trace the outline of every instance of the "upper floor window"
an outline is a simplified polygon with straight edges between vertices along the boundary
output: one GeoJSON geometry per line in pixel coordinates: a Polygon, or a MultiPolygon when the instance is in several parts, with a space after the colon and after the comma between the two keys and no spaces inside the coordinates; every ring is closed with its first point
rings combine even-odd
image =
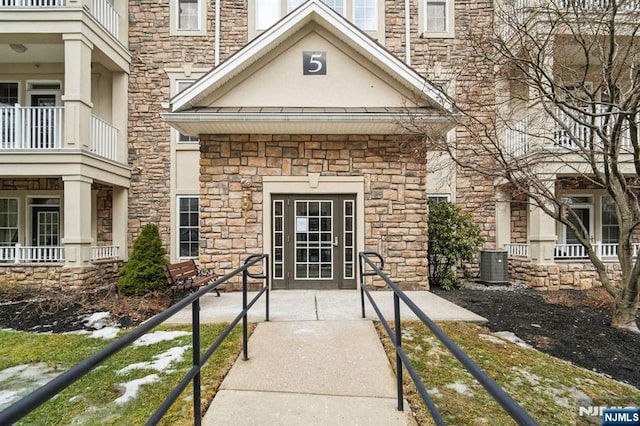
{"type": "MultiPolygon", "coordinates": [[[[382,44],[384,41],[384,25],[383,14],[378,12],[384,10],[384,0],[321,0],[328,6],[355,24],[356,26],[365,31],[372,37],[379,40],[382,44]]],[[[284,16],[305,2],[307,0],[249,0],[250,26],[250,37],[254,37],[274,24],[284,16]]]]}
{"type": "Polygon", "coordinates": [[[420,25],[421,36],[424,38],[448,38],[454,36],[454,0],[422,0],[420,3],[420,12],[421,16],[420,25]]]}
{"type": "Polygon", "coordinates": [[[170,13],[171,17],[171,35],[206,35],[206,2],[203,0],[172,0],[170,13]]]}

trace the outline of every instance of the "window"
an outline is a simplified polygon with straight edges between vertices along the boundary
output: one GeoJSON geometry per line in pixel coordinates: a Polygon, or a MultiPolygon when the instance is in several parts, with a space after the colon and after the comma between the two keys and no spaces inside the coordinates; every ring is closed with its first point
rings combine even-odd
{"type": "Polygon", "coordinates": [[[433,33],[442,33],[447,31],[446,20],[446,1],[440,1],[426,0],[426,20],[425,31],[433,33]]]}
{"type": "MultiPolygon", "coordinates": [[[[193,84],[194,80],[176,80],[176,84],[177,94],[189,87],[193,84]]],[[[183,143],[189,143],[198,142],[199,138],[197,137],[184,135],[178,132],[178,142],[183,143]]]]}
{"type": "Polygon", "coordinates": [[[256,30],[261,31],[267,29],[281,18],[281,0],[256,0],[255,23],[256,30]]]}
{"type": "Polygon", "coordinates": [[[178,0],[178,30],[199,30],[198,7],[198,0],[178,0]]]}
{"type": "Polygon", "coordinates": [[[18,102],[18,93],[19,91],[17,82],[0,82],[0,105],[7,105],[12,106],[18,102]]]}
{"type": "Polygon", "coordinates": [[[170,4],[170,22],[171,27],[170,35],[176,36],[187,35],[203,36],[206,35],[206,26],[207,4],[204,0],[172,0],[170,4]]]}
{"type": "Polygon", "coordinates": [[[420,12],[421,16],[420,25],[420,31],[423,38],[435,37],[446,38],[454,37],[454,7],[453,0],[422,0],[420,4],[420,12]]]}
{"type": "MultiPolygon", "coordinates": [[[[381,0],[322,0],[322,2],[352,22],[361,29],[368,32],[370,36],[384,43],[384,24],[377,10],[384,10],[384,2],[381,0]]],[[[254,37],[274,24],[288,13],[295,9],[308,0],[249,0],[250,27],[250,38],[254,37]]]]}
{"type": "Polygon", "coordinates": [[[617,243],[619,242],[619,226],[617,220],[616,207],[612,197],[608,196],[602,196],[602,203],[602,243],[606,244],[617,243]]]}
{"type": "Polygon", "coordinates": [[[179,258],[194,258],[198,257],[199,251],[199,201],[198,197],[178,197],[179,223],[178,227],[179,241],[179,258]]]}
{"type": "Polygon", "coordinates": [[[354,24],[365,31],[373,31],[377,29],[376,0],[354,0],[354,24]]]}
{"type": "Polygon", "coordinates": [[[14,198],[0,198],[0,246],[12,246],[18,243],[18,200],[14,198]]]}
{"type": "Polygon", "coordinates": [[[447,194],[437,194],[435,195],[431,195],[427,197],[428,203],[429,204],[437,204],[441,202],[446,202],[450,201],[450,196],[447,194]]]}

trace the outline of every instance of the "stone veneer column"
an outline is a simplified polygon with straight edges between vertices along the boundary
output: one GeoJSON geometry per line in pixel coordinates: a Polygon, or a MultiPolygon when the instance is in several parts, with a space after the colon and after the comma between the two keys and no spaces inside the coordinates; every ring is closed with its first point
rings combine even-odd
{"type": "Polygon", "coordinates": [[[65,248],[65,266],[75,267],[89,264],[90,262],[92,239],[91,231],[92,205],[92,194],[91,189],[93,181],[89,178],[78,175],[62,176],[64,187],[64,231],[63,244],[65,248]]]}
{"type": "Polygon", "coordinates": [[[93,45],[87,38],[80,34],[63,34],[64,46],[65,72],[64,94],[62,98],[64,109],[64,123],[63,146],[68,147],[90,149],[90,116],[93,105],[91,101],[91,56],[93,45]]]}

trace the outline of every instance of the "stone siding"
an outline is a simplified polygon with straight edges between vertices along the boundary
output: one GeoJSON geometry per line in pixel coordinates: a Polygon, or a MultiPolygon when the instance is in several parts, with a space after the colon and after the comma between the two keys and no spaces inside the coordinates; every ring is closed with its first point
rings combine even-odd
{"type": "Polygon", "coordinates": [[[201,237],[207,241],[199,261],[203,267],[213,269],[219,274],[225,274],[238,267],[248,254],[260,254],[270,249],[263,247],[262,225],[263,217],[263,193],[262,176],[306,176],[310,173],[319,173],[323,176],[363,176],[365,180],[365,249],[379,252],[385,259],[385,269],[396,282],[406,289],[428,288],[426,268],[426,234],[425,167],[424,163],[400,152],[397,140],[391,136],[335,135],[203,135],[201,143],[201,237]],[[252,179],[252,209],[244,213],[242,209],[242,178],[252,179]]]}
{"type": "Polygon", "coordinates": [[[59,265],[26,264],[12,265],[5,264],[0,266],[0,292],[7,293],[26,291],[31,292],[71,292],[110,286],[117,284],[119,271],[123,264],[122,261],[104,260],[85,267],[69,268],[59,265]]]}
{"type": "MultiPolygon", "coordinates": [[[[589,262],[559,262],[554,265],[542,265],[532,264],[529,260],[523,259],[509,259],[509,278],[511,282],[522,283],[530,287],[542,290],[577,289],[584,290],[602,285],[594,266],[589,262]]],[[[621,281],[621,271],[619,263],[615,262],[606,263],[607,273],[612,280],[621,281]]]]}

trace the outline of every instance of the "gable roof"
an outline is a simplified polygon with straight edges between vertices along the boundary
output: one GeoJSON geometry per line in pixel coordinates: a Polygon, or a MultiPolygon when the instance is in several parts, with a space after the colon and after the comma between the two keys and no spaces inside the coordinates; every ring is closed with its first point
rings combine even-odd
{"type": "MultiPolygon", "coordinates": [[[[309,0],[294,10],[217,67],[171,99],[169,113],[162,114],[165,120],[184,134],[215,133],[234,131],[230,123],[236,121],[245,123],[242,128],[246,131],[308,133],[324,131],[328,126],[306,126],[299,123],[321,122],[322,120],[352,122],[357,121],[368,122],[369,130],[362,129],[357,132],[374,133],[381,131],[387,134],[392,128],[391,121],[395,122],[409,114],[414,119],[420,116],[433,124],[437,121],[442,133],[451,127],[450,120],[444,118],[450,114],[451,106],[436,89],[415,71],[342,16],[319,0],[309,0]],[[262,112],[260,108],[247,111],[242,104],[235,110],[227,105],[215,105],[215,94],[228,92],[247,70],[269,60],[274,52],[308,34],[309,28],[329,34],[350,51],[360,56],[375,73],[394,85],[410,105],[405,108],[393,104],[394,112],[387,108],[382,116],[380,111],[370,112],[370,117],[366,118],[366,112],[354,115],[349,107],[341,111],[322,111],[318,108],[304,108],[308,105],[295,105],[301,107],[294,112],[281,108],[279,112],[272,108],[262,112]],[[274,125],[253,127],[246,124],[260,121],[264,122],[291,121],[291,119],[299,124],[289,129],[274,125]],[[370,126],[381,119],[387,124],[376,131],[370,126]]],[[[348,132],[350,126],[342,128],[348,132]]]]}

